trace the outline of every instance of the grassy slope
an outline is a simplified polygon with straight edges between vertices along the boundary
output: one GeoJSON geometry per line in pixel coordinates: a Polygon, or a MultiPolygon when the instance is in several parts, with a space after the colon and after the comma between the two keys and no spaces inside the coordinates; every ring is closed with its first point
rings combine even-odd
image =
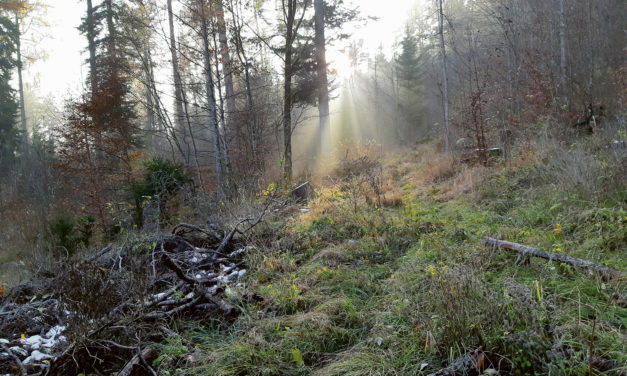
{"type": "Polygon", "coordinates": [[[540,167],[518,161],[519,167],[496,167],[492,169],[453,169],[445,157],[434,156],[429,147],[387,158],[386,203],[396,205],[378,209],[360,201],[356,210],[349,196],[333,185],[319,190],[310,213],[266,225],[265,232],[277,234],[277,241],[251,249],[248,285],[259,299],[242,298],[236,290],[233,298],[244,312],[232,326],[214,321],[203,325],[180,323],[183,336],[164,346],[157,364],[163,374],[212,375],[408,375],[432,373],[471,349],[484,348],[496,368],[514,368],[514,374],[585,375],[591,363],[596,374],[605,369],[618,374],[627,360],[625,340],[627,314],[624,281],[605,281],[593,273],[535,258],[527,265],[515,265],[516,255],[484,248],[481,239],[501,233],[503,238],[613,266],[627,271],[625,255],[627,211],[624,205],[589,197],[576,190],[562,191],[549,184],[540,167]],[[194,354],[195,362],[187,363],[183,354],[194,354]]]}

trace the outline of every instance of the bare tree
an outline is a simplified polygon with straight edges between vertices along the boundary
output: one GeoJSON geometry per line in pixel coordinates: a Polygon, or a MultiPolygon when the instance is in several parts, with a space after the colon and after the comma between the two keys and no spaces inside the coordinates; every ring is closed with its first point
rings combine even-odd
{"type": "Polygon", "coordinates": [[[444,21],[443,4],[443,0],[439,0],[439,28],[440,46],[442,62],[442,77],[443,99],[442,97],[444,113],[445,129],[445,151],[449,153],[449,108],[448,89],[447,68],[447,64],[446,49],[444,39],[444,21]]]}

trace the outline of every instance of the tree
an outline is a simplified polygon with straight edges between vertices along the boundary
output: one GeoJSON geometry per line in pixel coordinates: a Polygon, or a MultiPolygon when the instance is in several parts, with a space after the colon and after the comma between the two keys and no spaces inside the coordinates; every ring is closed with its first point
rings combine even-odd
{"type": "Polygon", "coordinates": [[[442,78],[443,96],[442,100],[443,104],[445,125],[445,151],[449,153],[449,108],[448,87],[447,66],[446,49],[444,41],[444,21],[443,4],[443,0],[439,0],[439,28],[440,46],[442,61],[442,78]]]}
{"type": "Polygon", "coordinates": [[[15,97],[15,90],[11,87],[10,83],[13,71],[17,65],[17,63],[13,56],[16,49],[16,43],[17,27],[5,13],[0,9],[0,167],[0,174],[4,174],[8,172],[7,167],[15,160],[15,154],[19,140],[19,132],[16,128],[16,117],[19,106],[15,97]]]}
{"type": "MultiPolygon", "coordinates": [[[[174,85],[175,107],[176,131],[183,136],[183,140],[185,140],[185,117],[183,107],[183,90],[178,59],[178,52],[175,35],[174,26],[174,15],[172,7],[172,0],[167,0],[168,21],[169,29],[169,44],[174,85]]],[[[188,162],[189,154],[186,157],[186,162],[188,162]]]]}
{"type": "Polygon", "coordinates": [[[284,148],[283,161],[284,168],[283,175],[284,184],[289,185],[292,179],[292,145],[291,141],[292,133],[292,111],[294,103],[293,90],[293,80],[295,72],[296,61],[296,50],[294,45],[308,8],[310,4],[310,0],[282,0],[282,5],[281,10],[284,29],[284,36],[283,59],[284,63],[283,74],[283,115],[282,119],[284,148]]]}
{"type": "Polygon", "coordinates": [[[85,202],[87,210],[98,217],[104,230],[108,225],[108,214],[105,209],[106,201],[115,197],[119,188],[116,183],[129,180],[131,152],[138,144],[135,123],[135,102],[131,100],[127,61],[120,51],[124,50],[127,41],[123,40],[117,32],[117,23],[119,8],[112,0],[106,0],[103,7],[92,8],[88,5],[87,15],[80,30],[86,35],[90,52],[90,72],[88,80],[91,89],[78,100],[69,102],[66,107],[67,123],[60,130],[60,151],[61,158],[59,166],[67,179],[72,191],[85,202]],[[100,35],[106,27],[107,34],[100,35]]]}
{"type": "Polygon", "coordinates": [[[315,43],[316,53],[317,75],[318,100],[319,120],[320,144],[320,155],[327,154],[326,145],[327,130],[329,123],[329,92],[327,72],[326,51],[325,26],[325,10],[326,6],[324,0],[314,0],[314,6],[315,14],[314,18],[315,30],[315,43]]]}

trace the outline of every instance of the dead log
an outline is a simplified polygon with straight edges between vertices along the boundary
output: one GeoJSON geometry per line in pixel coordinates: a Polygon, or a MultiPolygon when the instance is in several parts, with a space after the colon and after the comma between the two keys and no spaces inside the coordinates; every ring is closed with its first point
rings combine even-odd
{"type": "Polygon", "coordinates": [[[157,350],[151,347],[147,347],[142,351],[134,356],[124,367],[123,369],[118,372],[116,376],[130,376],[132,373],[134,368],[139,365],[144,363],[146,359],[156,358],[158,354],[157,350]],[[144,362],[141,362],[143,358],[144,362]]]}
{"type": "Polygon", "coordinates": [[[538,257],[553,261],[558,261],[569,264],[576,267],[591,269],[604,275],[615,277],[620,277],[624,275],[624,272],[605,266],[599,265],[588,261],[563,254],[545,251],[522,244],[498,240],[489,237],[485,239],[485,245],[495,247],[516,251],[524,256],[529,256],[538,257]]]}

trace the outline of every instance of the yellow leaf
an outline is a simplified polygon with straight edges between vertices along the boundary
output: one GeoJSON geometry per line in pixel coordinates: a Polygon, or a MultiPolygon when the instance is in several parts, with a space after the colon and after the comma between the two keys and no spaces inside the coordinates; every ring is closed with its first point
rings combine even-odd
{"type": "Polygon", "coordinates": [[[297,349],[293,349],[291,350],[292,356],[292,360],[297,364],[300,366],[304,365],[304,361],[302,357],[301,351],[297,349]]]}

